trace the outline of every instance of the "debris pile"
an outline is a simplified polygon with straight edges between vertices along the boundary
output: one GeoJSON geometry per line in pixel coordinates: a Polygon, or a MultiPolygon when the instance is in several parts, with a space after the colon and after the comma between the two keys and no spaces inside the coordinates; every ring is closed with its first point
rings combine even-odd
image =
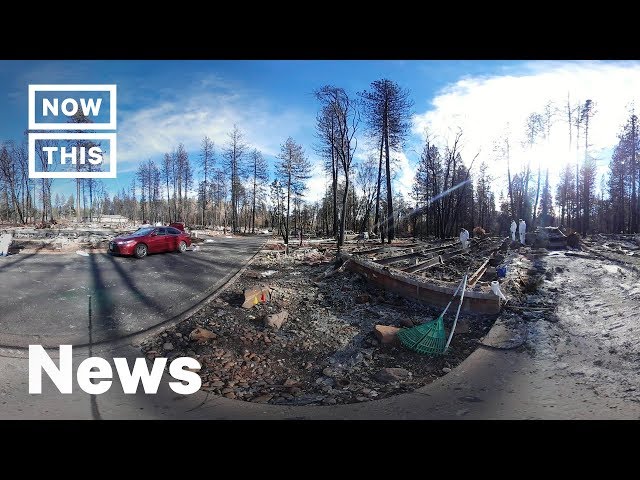
{"type": "MultiPolygon", "coordinates": [[[[395,341],[395,331],[431,320],[440,314],[440,310],[417,304],[370,285],[359,275],[328,263],[333,260],[331,250],[305,247],[293,250],[287,257],[279,250],[263,250],[241,277],[220,296],[189,319],[144,343],[142,348],[147,357],[188,355],[201,362],[202,389],[229,398],[261,403],[298,405],[313,404],[329,405],[367,401],[413,390],[434,380],[456,366],[475,349],[478,339],[488,331],[495,317],[462,315],[448,355],[436,357],[423,356],[405,348],[395,341]]],[[[450,329],[453,318],[446,317],[445,326],[450,329]]]]}

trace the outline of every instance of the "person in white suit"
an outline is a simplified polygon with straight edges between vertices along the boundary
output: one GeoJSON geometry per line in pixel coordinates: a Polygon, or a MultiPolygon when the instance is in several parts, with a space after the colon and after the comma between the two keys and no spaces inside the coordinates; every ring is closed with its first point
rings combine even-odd
{"type": "Polygon", "coordinates": [[[515,238],[517,227],[515,220],[512,220],[511,224],[510,229],[512,240],[513,241],[515,241],[516,238],[515,238]]]}
{"type": "Polygon", "coordinates": [[[519,223],[519,232],[520,242],[522,245],[526,245],[525,244],[526,224],[524,220],[520,218],[519,223]]]}
{"type": "Polygon", "coordinates": [[[462,245],[463,249],[467,249],[469,245],[469,233],[466,229],[462,228],[460,234],[460,241],[462,245]]]}

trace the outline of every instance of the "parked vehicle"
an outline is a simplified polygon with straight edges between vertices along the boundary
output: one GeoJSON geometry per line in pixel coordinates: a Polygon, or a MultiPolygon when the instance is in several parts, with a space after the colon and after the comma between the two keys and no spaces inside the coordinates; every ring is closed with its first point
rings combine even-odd
{"type": "Polygon", "coordinates": [[[184,222],[174,222],[170,224],[169,223],[169,227],[175,228],[183,232],[185,232],[185,230],[186,226],[184,222]]]}
{"type": "Polygon", "coordinates": [[[129,255],[133,255],[138,258],[143,258],[148,254],[174,251],[180,253],[184,252],[191,244],[191,240],[190,235],[173,227],[145,227],[127,235],[117,237],[109,242],[109,252],[113,254],[129,255]]]}

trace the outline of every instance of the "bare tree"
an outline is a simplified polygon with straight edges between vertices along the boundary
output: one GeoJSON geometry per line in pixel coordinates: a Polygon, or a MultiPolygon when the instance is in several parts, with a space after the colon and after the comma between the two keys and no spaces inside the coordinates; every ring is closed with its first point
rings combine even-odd
{"type": "Polygon", "coordinates": [[[637,117],[635,114],[634,108],[632,105],[630,118],[631,130],[631,166],[630,164],[631,172],[631,207],[630,212],[631,232],[638,232],[638,217],[640,206],[638,202],[637,189],[637,179],[638,175],[637,158],[637,137],[638,139],[637,130],[637,117]]]}
{"type": "MultiPolygon", "coordinates": [[[[53,221],[53,209],[51,201],[51,187],[53,180],[52,178],[41,178],[41,185],[42,208],[41,217],[41,221],[44,222],[48,220],[53,221]]],[[[47,172],[49,169],[48,157],[43,149],[45,147],[50,147],[55,146],[53,140],[42,139],[37,142],[40,148],[36,148],[41,167],[43,172],[47,172]]]]}
{"type": "Polygon", "coordinates": [[[334,109],[326,101],[326,95],[322,92],[334,88],[329,85],[315,91],[316,98],[321,101],[322,106],[317,116],[316,131],[316,136],[320,139],[320,144],[316,149],[317,153],[325,160],[325,169],[331,172],[331,179],[333,227],[333,234],[334,238],[338,238],[338,219],[337,204],[339,173],[339,161],[336,151],[337,135],[337,122],[334,109]]]}
{"type": "Polygon", "coordinates": [[[177,186],[177,201],[179,209],[177,215],[179,221],[185,221],[186,201],[188,196],[188,192],[192,185],[193,179],[193,174],[187,151],[181,142],[174,153],[174,173],[173,177],[174,183],[174,200],[177,186]]]}
{"type": "Polygon", "coordinates": [[[0,150],[0,176],[5,184],[8,188],[12,202],[14,211],[17,216],[16,221],[18,220],[22,224],[26,223],[25,216],[24,205],[21,206],[20,198],[22,189],[20,178],[20,162],[15,161],[18,154],[16,146],[12,143],[6,142],[0,150]]]}
{"type": "Polygon", "coordinates": [[[214,142],[207,136],[205,136],[201,144],[200,164],[202,168],[203,176],[202,184],[200,189],[201,193],[202,211],[202,225],[205,226],[205,216],[207,204],[209,188],[208,178],[215,162],[214,142]]]}
{"type": "Polygon", "coordinates": [[[251,233],[255,233],[255,227],[256,205],[257,201],[262,201],[265,194],[265,185],[268,180],[267,164],[261,153],[256,148],[251,152],[250,161],[250,165],[252,181],[251,216],[251,233]]]}
{"type": "Polygon", "coordinates": [[[301,193],[304,187],[304,183],[310,176],[311,166],[307,158],[301,145],[297,144],[290,136],[281,147],[281,152],[279,156],[280,162],[277,166],[277,174],[282,184],[286,189],[287,206],[286,207],[285,224],[283,234],[284,241],[288,252],[289,234],[290,207],[292,194],[301,193]]]}
{"type": "Polygon", "coordinates": [[[172,222],[174,217],[172,217],[171,210],[170,186],[173,182],[172,176],[173,170],[172,165],[173,167],[172,154],[170,153],[165,153],[163,157],[162,166],[162,176],[164,179],[166,191],[167,199],[167,204],[168,220],[170,224],[172,222]]]}
{"type": "Polygon", "coordinates": [[[343,245],[345,236],[347,196],[349,192],[350,180],[349,176],[354,154],[357,147],[357,141],[354,137],[359,123],[359,115],[354,103],[343,89],[331,86],[325,86],[315,93],[324,109],[328,107],[330,116],[334,119],[336,131],[335,152],[343,171],[345,182],[342,198],[338,244],[338,249],[343,245]]]}
{"type": "MultiPolygon", "coordinates": [[[[526,143],[531,151],[532,150],[537,141],[542,129],[542,116],[538,113],[533,112],[527,117],[526,124],[526,143]]],[[[527,218],[527,212],[530,205],[529,194],[529,183],[531,171],[530,158],[527,162],[523,175],[523,179],[522,190],[519,196],[520,202],[519,200],[518,213],[521,219],[527,218]]],[[[533,216],[536,214],[532,214],[532,219],[531,223],[533,223],[533,216]]]]}
{"type": "MultiPolygon", "coordinates": [[[[555,114],[555,109],[552,102],[550,100],[545,106],[543,113],[539,118],[539,123],[540,133],[545,141],[548,143],[550,138],[550,132],[554,114],[555,114]]],[[[541,180],[541,161],[539,157],[538,159],[537,180],[536,195],[532,213],[532,227],[535,227],[537,218],[537,211],[540,194],[541,180]]]]}
{"type": "MultiPolygon", "coordinates": [[[[80,150],[83,146],[87,152],[89,148],[100,145],[93,142],[82,140],[75,141],[77,159],[76,160],[76,171],[80,172],[87,169],[88,164],[81,163],[79,159],[80,154],[80,150]]],[[[81,189],[84,187],[83,178],[76,178],[76,220],[79,224],[82,219],[82,214],[80,205],[81,189]]],[[[85,115],[82,110],[78,110],[76,114],[71,117],[69,121],[72,123],[92,123],[92,120],[85,115]]],[[[82,130],[76,130],[77,133],[82,133],[82,130]]]]}
{"type": "Polygon", "coordinates": [[[224,152],[228,173],[230,177],[231,195],[231,210],[232,232],[236,233],[239,229],[238,219],[239,201],[239,194],[241,186],[241,180],[243,173],[244,156],[247,148],[243,140],[243,135],[237,126],[238,125],[234,125],[233,131],[228,134],[229,140],[224,152]]]}
{"type": "Polygon", "coordinates": [[[370,225],[370,215],[376,193],[376,160],[373,155],[369,155],[366,160],[359,163],[356,174],[356,182],[362,190],[362,218],[360,230],[363,232],[368,232],[370,225]]]}
{"type": "Polygon", "coordinates": [[[509,125],[507,124],[505,128],[505,132],[502,137],[495,141],[493,148],[493,152],[496,158],[496,160],[500,162],[504,160],[506,161],[507,169],[508,191],[509,210],[509,217],[514,217],[516,213],[513,188],[513,180],[511,170],[510,154],[509,125]]]}
{"type": "Polygon", "coordinates": [[[583,236],[589,231],[590,223],[591,205],[593,194],[595,178],[595,164],[592,157],[589,154],[589,127],[591,119],[596,112],[595,107],[595,103],[591,99],[587,99],[584,104],[581,113],[582,122],[584,125],[584,134],[585,138],[583,171],[582,180],[582,215],[581,228],[583,236]]]}
{"type": "MultiPolygon", "coordinates": [[[[359,93],[363,101],[365,118],[371,135],[379,140],[376,144],[380,145],[380,158],[382,158],[382,150],[384,146],[386,162],[387,209],[389,213],[387,223],[388,240],[390,244],[394,237],[393,194],[391,180],[391,168],[390,149],[397,150],[401,149],[409,132],[411,110],[413,103],[409,96],[409,91],[401,88],[397,83],[387,79],[372,81],[371,90],[359,93]]],[[[376,201],[376,216],[375,223],[378,224],[379,206],[379,194],[376,201]]],[[[380,191],[381,165],[381,159],[378,177],[378,191],[380,191]]]]}

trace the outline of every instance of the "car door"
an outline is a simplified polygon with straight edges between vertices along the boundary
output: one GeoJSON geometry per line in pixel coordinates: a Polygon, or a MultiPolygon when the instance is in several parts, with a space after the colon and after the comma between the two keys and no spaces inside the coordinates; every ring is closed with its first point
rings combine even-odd
{"type": "Polygon", "coordinates": [[[160,228],[156,228],[148,237],[148,249],[149,253],[156,253],[163,252],[165,248],[166,238],[166,231],[160,228]]]}
{"type": "Polygon", "coordinates": [[[166,227],[159,227],[157,237],[159,240],[158,244],[159,252],[167,252],[170,248],[170,237],[168,234],[166,227]]]}
{"type": "Polygon", "coordinates": [[[167,234],[168,248],[171,252],[177,250],[179,239],[180,234],[181,232],[175,228],[171,227],[167,227],[167,234]]]}

